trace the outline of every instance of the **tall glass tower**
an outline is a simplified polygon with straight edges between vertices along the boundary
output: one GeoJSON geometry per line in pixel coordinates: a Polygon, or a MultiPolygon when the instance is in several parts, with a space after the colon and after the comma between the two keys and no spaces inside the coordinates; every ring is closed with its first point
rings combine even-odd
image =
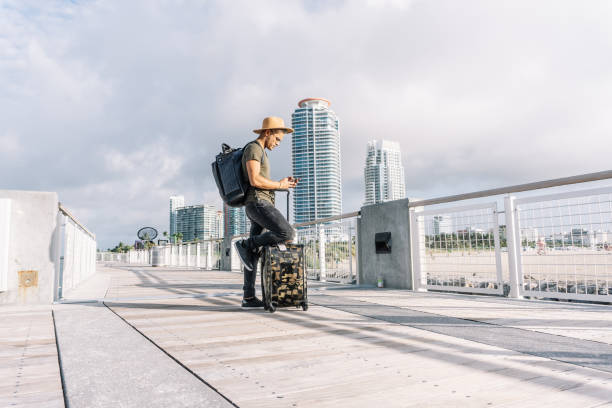
{"type": "Polygon", "coordinates": [[[292,154],[293,176],[301,179],[294,193],[294,222],[299,223],[340,215],[342,210],[341,162],[339,121],[335,113],[329,107],[331,102],[322,98],[308,98],[300,101],[297,108],[292,115],[292,126],[294,130],[292,137],[292,154]]]}
{"type": "Polygon", "coordinates": [[[381,140],[368,141],[366,161],[364,170],[365,192],[365,205],[368,205],[377,203],[405,198],[405,188],[404,169],[401,160],[400,144],[396,142],[381,140]]]}
{"type": "Polygon", "coordinates": [[[235,235],[246,234],[250,232],[251,223],[246,215],[244,207],[230,207],[224,204],[224,235],[230,237],[235,235]]]}

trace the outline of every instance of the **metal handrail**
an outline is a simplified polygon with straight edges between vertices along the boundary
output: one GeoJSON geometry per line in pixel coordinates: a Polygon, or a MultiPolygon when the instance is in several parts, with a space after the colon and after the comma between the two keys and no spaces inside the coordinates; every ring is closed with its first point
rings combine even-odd
{"type": "MultiPolygon", "coordinates": [[[[294,228],[308,226],[340,220],[342,219],[355,217],[361,215],[361,211],[358,211],[339,215],[301,223],[294,223],[293,226],[294,228]]],[[[246,238],[250,236],[249,232],[244,234],[234,235],[231,236],[232,239],[239,238],[246,238]]],[[[288,193],[288,198],[289,200],[290,189],[275,189],[272,191],[280,192],[284,192],[288,193]]],[[[287,201],[287,215],[289,215],[289,201],[287,201]]]]}
{"type": "Polygon", "coordinates": [[[505,194],[521,192],[581,183],[603,180],[612,178],[612,170],[599,172],[591,173],[575,176],[548,180],[523,184],[480,191],[455,195],[441,197],[417,201],[408,203],[408,207],[419,207],[427,205],[439,204],[464,200],[484,197],[505,194]]]}
{"type": "MultiPolygon", "coordinates": [[[[603,172],[590,173],[576,176],[554,179],[511,186],[485,190],[474,192],[416,201],[408,203],[408,207],[418,207],[428,205],[438,204],[504,194],[513,193],[560,186],[601,180],[608,179],[612,179],[612,170],[602,171],[603,172]]],[[[361,211],[357,211],[340,215],[307,222],[293,224],[294,227],[301,227],[330,222],[348,218],[356,217],[361,215],[361,211]]],[[[233,235],[234,238],[248,237],[250,234],[233,235]]]]}
{"type": "MultiPolygon", "coordinates": [[[[357,217],[361,215],[361,211],[357,211],[355,212],[347,213],[336,216],[329,217],[307,222],[293,224],[294,228],[307,226],[325,223],[344,219],[348,218],[357,217]]],[[[251,235],[248,233],[243,234],[235,235],[230,236],[232,239],[241,238],[247,238],[251,235]]]]}
{"type": "Polygon", "coordinates": [[[64,215],[68,217],[85,232],[92,237],[95,241],[95,234],[94,234],[90,231],[75,218],[65,207],[63,207],[61,203],[58,204],[59,210],[59,211],[63,213],[64,215]]]}

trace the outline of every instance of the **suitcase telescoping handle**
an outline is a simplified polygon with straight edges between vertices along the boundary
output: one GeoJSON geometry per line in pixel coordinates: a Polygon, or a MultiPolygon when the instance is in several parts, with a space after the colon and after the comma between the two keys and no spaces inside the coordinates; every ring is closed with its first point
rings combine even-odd
{"type": "Polygon", "coordinates": [[[290,222],[290,215],[289,211],[290,195],[291,193],[289,189],[277,189],[273,191],[280,192],[285,192],[287,193],[286,210],[287,217],[287,221],[290,222]]]}

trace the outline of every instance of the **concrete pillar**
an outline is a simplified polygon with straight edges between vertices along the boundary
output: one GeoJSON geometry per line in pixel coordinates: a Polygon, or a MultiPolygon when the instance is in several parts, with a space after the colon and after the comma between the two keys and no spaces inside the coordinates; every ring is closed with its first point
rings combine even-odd
{"type": "Polygon", "coordinates": [[[378,277],[383,277],[386,288],[413,289],[411,261],[411,244],[408,199],[403,199],[362,207],[359,228],[359,257],[360,261],[359,274],[359,283],[376,286],[378,277]],[[379,232],[391,232],[391,253],[376,254],[374,235],[379,232]]]}
{"type": "Polygon", "coordinates": [[[232,268],[231,255],[232,237],[224,237],[222,241],[220,259],[221,257],[221,269],[224,270],[230,271],[232,268]]]}

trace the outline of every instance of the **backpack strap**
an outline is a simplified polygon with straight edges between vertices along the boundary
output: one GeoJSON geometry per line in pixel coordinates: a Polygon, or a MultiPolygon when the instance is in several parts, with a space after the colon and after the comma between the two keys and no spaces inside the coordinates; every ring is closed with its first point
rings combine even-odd
{"type": "Polygon", "coordinates": [[[247,146],[253,143],[257,144],[262,150],[262,156],[260,160],[260,162],[262,162],[265,154],[265,149],[258,143],[254,140],[249,142],[244,146],[243,150],[246,149],[247,146]]]}

